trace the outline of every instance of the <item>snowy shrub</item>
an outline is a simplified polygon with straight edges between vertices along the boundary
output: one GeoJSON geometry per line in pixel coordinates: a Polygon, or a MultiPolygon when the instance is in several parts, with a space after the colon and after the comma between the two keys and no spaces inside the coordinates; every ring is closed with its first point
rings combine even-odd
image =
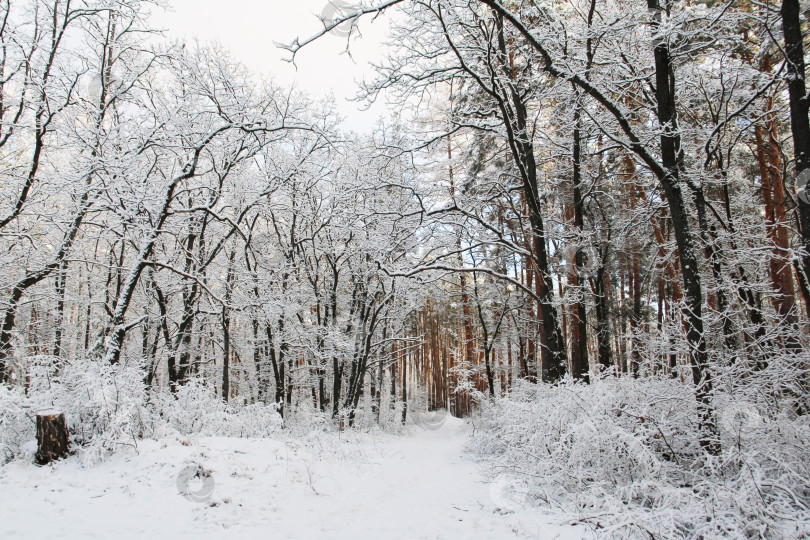
{"type": "Polygon", "coordinates": [[[172,433],[183,435],[195,434],[209,436],[262,437],[272,433],[280,427],[282,419],[273,405],[232,405],[224,403],[210,387],[194,380],[181,387],[175,397],[167,391],[148,390],[143,382],[143,368],[136,363],[113,365],[92,358],[59,365],[44,356],[42,361],[33,362],[29,371],[30,381],[27,392],[19,388],[10,389],[0,384],[0,465],[22,454],[24,445],[34,440],[36,411],[53,407],[66,414],[73,447],[85,463],[91,463],[124,446],[137,447],[139,439],[160,438],[172,433]]]}
{"type": "Polygon", "coordinates": [[[86,461],[96,461],[106,453],[124,446],[135,446],[138,439],[144,436],[144,423],[146,394],[141,367],[137,364],[123,365],[111,365],[98,359],[85,359],[72,363],[56,364],[51,362],[35,363],[30,369],[29,401],[37,408],[52,407],[65,413],[74,447],[86,461]]]}
{"type": "Polygon", "coordinates": [[[225,403],[214,391],[211,387],[198,380],[192,380],[179,387],[175,397],[168,392],[156,393],[154,401],[156,432],[160,433],[163,426],[168,427],[184,435],[193,434],[208,436],[261,437],[268,436],[280,428],[282,421],[275,406],[258,403],[244,406],[225,403]]]}
{"type": "Polygon", "coordinates": [[[132,384],[133,370],[121,367],[103,366],[98,362],[84,361],[76,365],[68,364],[59,367],[47,357],[36,358],[30,369],[30,381],[27,389],[0,387],[0,446],[2,450],[2,459],[7,461],[21,454],[23,445],[35,439],[35,418],[38,410],[54,408],[66,413],[74,449],[97,456],[104,450],[113,450],[124,440],[140,435],[139,417],[142,398],[137,390],[142,390],[142,384],[132,384]]]}
{"type": "Polygon", "coordinates": [[[526,484],[529,502],[560,505],[604,537],[639,538],[799,538],[810,534],[810,428],[806,418],[772,414],[754,403],[726,397],[716,401],[723,452],[714,458],[702,453],[698,441],[696,402],[690,386],[669,378],[605,378],[588,385],[569,382],[558,386],[521,384],[509,395],[483,408],[480,428],[470,445],[494,478],[510,478],[526,484]]]}
{"type": "Polygon", "coordinates": [[[22,389],[11,389],[0,384],[0,466],[21,454],[23,444],[35,438],[35,408],[32,402],[25,395],[22,389]]]}

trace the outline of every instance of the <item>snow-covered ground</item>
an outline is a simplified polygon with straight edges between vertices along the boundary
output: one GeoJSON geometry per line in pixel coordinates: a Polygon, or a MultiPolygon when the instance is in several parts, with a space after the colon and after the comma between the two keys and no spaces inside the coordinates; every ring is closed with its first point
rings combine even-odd
{"type": "Polygon", "coordinates": [[[120,451],[102,463],[83,467],[78,456],[42,468],[20,459],[0,468],[0,535],[4,538],[274,538],[412,539],[498,539],[502,538],[575,539],[587,537],[590,531],[559,516],[521,507],[517,498],[509,498],[503,485],[486,483],[477,465],[462,453],[469,426],[451,417],[439,430],[429,430],[412,426],[405,435],[324,432],[301,439],[181,438],[169,441],[139,441],[138,448],[120,451]],[[202,469],[204,476],[182,481],[202,469]],[[187,484],[186,496],[179,492],[187,484]]]}

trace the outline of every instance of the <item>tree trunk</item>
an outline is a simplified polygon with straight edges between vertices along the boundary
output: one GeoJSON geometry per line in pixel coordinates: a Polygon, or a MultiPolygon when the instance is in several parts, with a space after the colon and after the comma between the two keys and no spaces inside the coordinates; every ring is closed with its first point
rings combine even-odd
{"type": "MultiPolygon", "coordinates": [[[[610,290],[609,277],[609,273],[606,267],[606,256],[602,256],[594,280],[594,292],[596,307],[597,329],[597,338],[599,362],[603,369],[609,369],[612,362],[612,353],[610,341],[610,304],[608,296],[608,291],[610,290]]],[[[606,244],[603,250],[607,250],[606,244]]]]}
{"type": "MultiPolygon", "coordinates": [[[[543,380],[549,382],[555,382],[564,376],[567,362],[564,342],[556,309],[553,304],[554,298],[553,282],[548,263],[548,256],[545,243],[546,234],[537,178],[537,167],[528,122],[528,113],[522,97],[514,85],[510,84],[502,90],[512,107],[507,107],[503,100],[501,108],[511,153],[521,178],[529,212],[529,217],[534,243],[534,261],[537,270],[538,302],[542,316],[543,334],[544,341],[541,353],[541,369],[543,380]]],[[[496,19],[498,27],[498,44],[501,54],[501,66],[507,76],[511,78],[511,72],[506,61],[508,57],[503,29],[503,18],[499,15],[496,19]]]]}
{"type": "Polygon", "coordinates": [[[407,379],[408,369],[407,371],[408,355],[407,351],[406,353],[402,355],[402,369],[401,390],[402,408],[402,412],[401,421],[404,426],[407,418],[408,401],[407,394],[407,379]]]}
{"type": "MultiPolygon", "coordinates": [[[[720,450],[717,440],[717,431],[711,399],[713,385],[711,375],[707,368],[707,354],[702,313],[703,291],[696,253],[696,240],[690,226],[685,200],[681,188],[681,170],[684,163],[676,110],[674,69],[667,40],[657,36],[654,40],[654,51],[656,78],[657,115],[661,130],[661,163],[664,173],[660,179],[669,204],[672,224],[679,250],[687,309],[686,318],[690,360],[699,412],[700,444],[709,454],[716,455],[720,450]]],[[[658,0],[648,0],[648,7],[651,13],[651,29],[654,35],[660,31],[662,10],[658,0]]]]}
{"type": "Polygon", "coordinates": [[[45,465],[55,460],[67,457],[69,450],[69,434],[67,426],[65,414],[61,412],[53,410],[45,410],[37,413],[36,418],[36,436],[38,444],[38,449],[35,456],[36,462],[40,465],[45,465]]]}
{"type": "Polygon", "coordinates": [[[67,274],[67,261],[63,260],[58,269],[55,282],[56,306],[56,310],[54,318],[54,343],[52,355],[61,357],[63,352],[62,342],[63,340],[63,327],[66,288],[67,274]]]}
{"type": "MultiPolygon", "coordinates": [[[[572,343],[571,342],[572,377],[589,382],[589,368],[587,329],[587,313],[585,303],[585,285],[587,276],[581,275],[585,267],[584,260],[585,253],[582,249],[578,249],[575,254],[575,268],[572,285],[577,288],[576,294],[577,300],[572,309],[570,322],[572,343]]],[[[582,153],[581,134],[582,126],[580,97],[578,97],[574,114],[574,127],[572,152],[573,166],[573,224],[581,238],[584,228],[584,220],[581,171],[582,163],[582,153]]]]}
{"type": "MultiPolygon", "coordinates": [[[[789,325],[795,324],[795,292],[789,255],[790,249],[786,224],[785,192],[782,174],[782,162],[777,145],[775,119],[770,111],[766,116],[766,126],[757,125],[754,130],[756,147],[756,157],[758,161],[765,213],[766,228],[769,239],[773,245],[772,254],[769,261],[769,272],[774,293],[773,302],[775,311],[789,325]]],[[[773,104],[769,98],[766,106],[769,110],[773,104]]]]}
{"type": "Polygon", "coordinates": [[[227,403],[230,397],[230,371],[231,367],[230,362],[231,356],[230,309],[229,305],[233,288],[234,270],[233,266],[234,262],[235,251],[231,251],[229,255],[225,286],[225,295],[221,313],[221,325],[223,338],[222,377],[222,398],[227,403]]]}
{"type": "Polygon", "coordinates": [[[810,119],[808,119],[808,109],[810,105],[806,96],[805,67],[803,40],[800,17],[800,0],[783,0],[781,8],[782,25],[786,52],[788,76],[787,75],[793,145],[797,179],[802,184],[798,199],[800,228],[803,247],[802,263],[805,279],[810,275],[810,193],[801,188],[806,188],[808,181],[806,170],[810,169],[810,119]]]}

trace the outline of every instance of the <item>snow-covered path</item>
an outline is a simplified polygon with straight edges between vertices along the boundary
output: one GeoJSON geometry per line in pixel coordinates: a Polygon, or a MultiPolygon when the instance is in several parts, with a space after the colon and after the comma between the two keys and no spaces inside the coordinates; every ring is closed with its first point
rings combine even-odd
{"type": "Polygon", "coordinates": [[[400,437],[326,433],[308,438],[307,444],[269,439],[207,438],[141,443],[138,452],[126,449],[100,464],[82,468],[76,456],[50,467],[38,467],[18,460],[0,469],[0,535],[4,538],[153,538],[372,539],[435,539],[584,538],[588,531],[536,512],[515,514],[499,508],[475,464],[462,454],[467,429],[460,420],[451,419],[437,431],[412,428],[409,434],[400,437]],[[206,484],[195,477],[189,490],[200,493],[201,503],[188,500],[178,493],[177,476],[191,465],[211,472],[206,484]]]}

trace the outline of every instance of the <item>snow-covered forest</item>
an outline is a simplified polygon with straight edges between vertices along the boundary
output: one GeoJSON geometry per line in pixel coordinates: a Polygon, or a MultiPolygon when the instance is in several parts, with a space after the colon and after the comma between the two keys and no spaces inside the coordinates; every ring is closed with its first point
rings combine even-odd
{"type": "Polygon", "coordinates": [[[275,40],[291,63],[317,44],[336,37],[334,55],[351,54],[369,24],[387,27],[384,57],[356,87],[359,104],[383,103],[387,112],[368,133],[348,130],[336,104],[252,71],[220,44],[169,39],[149,18],[164,2],[143,0],[1,0],[0,5],[0,536],[85,538],[92,536],[350,538],[807,538],[810,534],[810,196],[810,98],[805,81],[809,4],[742,0],[400,0],[326,1],[315,35],[294,29],[275,40]]]}

